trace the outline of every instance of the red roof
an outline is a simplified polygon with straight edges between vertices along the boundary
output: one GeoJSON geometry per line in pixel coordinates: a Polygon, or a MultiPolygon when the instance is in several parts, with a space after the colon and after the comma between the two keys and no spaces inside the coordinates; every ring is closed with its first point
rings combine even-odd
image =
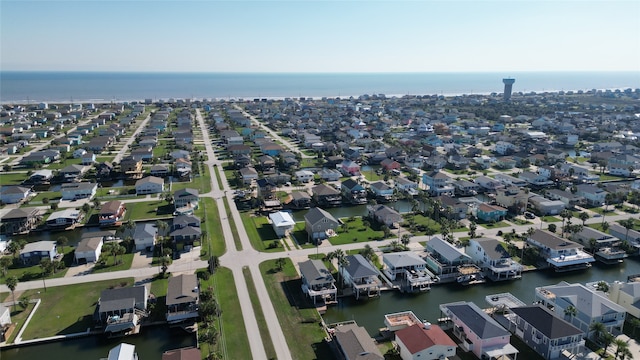
{"type": "Polygon", "coordinates": [[[450,346],[456,346],[456,344],[439,326],[432,325],[426,330],[422,324],[415,324],[406,328],[399,330],[395,333],[396,339],[400,339],[412,355],[416,353],[429,348],[435,345],[450,346]]]}

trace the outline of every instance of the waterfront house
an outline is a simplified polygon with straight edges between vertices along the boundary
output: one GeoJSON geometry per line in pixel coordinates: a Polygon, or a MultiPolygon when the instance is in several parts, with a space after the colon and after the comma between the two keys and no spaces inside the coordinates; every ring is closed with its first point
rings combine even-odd
{"type": "Polygon", "coordinates": [[[0,188],[0,201],[4,204],[16,204],[21,202],[25,200],[30,196],[31,192],[31,188],[21,186],[17,186],[5,185],[0,188]]]}
{"type": "Polygon", "coordinates": [[[428,268],[432,272],[443,282],[456,281],[459,276],[467,276],[470,282],[474,278],[478,278],[479,268],[471,264],[471,257],[464,253],[463,249],[458,248],[437,236],[431,238],[426,244],[426,253],[425,260],[428,268]],[[470,270],[475,269],[475,272],[470,270]]]}
{"type": "Polygon", "coordinates": [[[391,170],[398,170],[401,168],[401,164],[396,161],[392,159],[386,158],[380,162],[381,168],[385,170],[386,171],[391,172],[391,170]]]}
{"type": "Polygon", "coordinates": [[[367,193],[364,187],[353,179],[349,178],[341,183],[341,192],[345,200],[353,204],[365,204],[367,201],[367,193]]]}
{"type": "Polygon", "coordinates": [[[475,209],[475,216],[480,220],[486,222],[497,222],[503,220],[507,213],[507,209],[496,205],[492,205],[485,203],[481,203],[476,207],[472,209],[472,213],[475,209]]]}
{"type": "Polygon", "coordinates": [[[590,267],[595,260],[593,256],[583,251],[583,246],[574,242],[560,237],[547,231],[538,229],[526,239],[527,244],[539,248],[540,254],[553,269],[558,272],[584,269],[590,267]]]}
{"type": "Polygon", "coordinates": [[[9,235],[26,232],[30,231],[36,227],[41,219],[40,211],[34,207],[11,209],[0,218],[0,233],[9,234],[9,235]]]}
{"type": "Polygon", "coordinates": [[[438,170],[423,174],[422,182],[429,187],[429,193],[433,196],[438,196],[446,194],[453,196],[455,189],[452,184],[452,179],[447,175],[443,172],[437,171],[438,170]]]}
{"type": "Polygon", "coordinates": [[[507,209],[512,212],[517,214],[521,214],[525,212],[527,207],[528,201],[530,194],[526,192],[519,187],[511,185],[507,187],[496,190],[496,194],[495,199],[497,204],[507,209]]]}
{"type": "Polygon", "coordinates": [[[634,281],[627,282],[615,281],[609,286],[609,290],[607,294],[609,299],[619,305],[625,308],[629,314],[636,318],[640,318],[640,282],[634,281]]]}
{"type": "Polygon", "coordinates": [[[197,216],[191,215],[180,215],[174,218],[171,227],[170,237],[172,242],[177,243],[182,243],[188,245],[192,245],[194,241],[198,240],[202,237],[201,220],[197,216]]]}
{"type": "Polygon", "coordinates": [[[290,195],[290,200],[289,204],[292,208],[297,209],[308,209],[311,205],[312,200],[310,195],[305,191],[292,191],[290,195]]]}
{"type": "Polygon", "coordinates": [[[147,316],[148,292],[146,286],[140,286],[117,288],[103,290],[97,303],[96,318],[98,325],[102,326],[105,333],[125,335],[139,333],[140,321],[147,316]]]}
{"type": "Polygon", "coordinates": [[[342,203],[342,199],[340,191],[333,187],[329,185],[325,184],[320,184],[312,188],[312,195],[315,202],[318,206],[327,207],[331,207],[340,206],[342,203]]]}
{"type": "Polygon", "coordinates": [[[31,183],[36,184],[40,184],[49,182],[53,177],[53,171],[48,169],[43,169],[35,171],[29,178],[28,181],[31,183]]]}
{"type": "Polygon", "coordinates": [[[508,280],[520,278],[523,266],[513,260],[507,251],[497,239],[487,238],[476,238],[470,240],[465,252],[469,255],[474,263],[480,267],[491,280],[495,281],[508,280]]]}
{"type": "Polygon", "coordinates": [[[11,312],[9,307],[6,307],[2,305],[0,305],[0,341],[5,341],[7,340],[5,335],[11,324],[11,319],[10,314],[11,312]]]}
{"type": "Polygon", "coordinates": [[[299,170],[294,173],[294,174],[296,178],[299,182],[306,183],[314,179],[314,173],[310,171],[306,170],[299,170]]]}
{"type": "Polygon", "coordinates": [[[112,163],[108,162],[100,162],[96,167],[96,176],[98,179],[105,180],[111,179],[111,178],[113,174],[114,167],[112,163]]]}
{"type": "Polygon", "coordinates": [[[37,242],[27,243],[21,251],[20,254],[20,258],[21,262],[25,265],[35,265],[39,264],[42,259],[47,258],[53,261],[56,257],[58,255],[57,250],[56,241],[38,241],[37,242]]]}
{"type": "Polygon", "coordinates": [[[243,184],[247,185],[251,184],[254,180],[258,180],[259,175],[258,174],[257,170],[251,167],[244,167],[239,170],[239,173],[243,184]]]}
{"type": "Polygon", "coordinates": [[[76,248],[74,252],[74,259],[76,264],[95,263],[100,257],[104,241],[102,236],[98,236],[96,237],[85,237],[81,239],[76,248]]]}
{"type": "Polygon", "coordinates": [[[169,165],[159,164],[155,165],[152,165],[150,169],[150,175],[153,176],[160,177],[162,178],[168,176],[170,172],[169,165]]]}
{"type": "Polygon", "coordinates": [[[433,282],[437,281],[436,277],[428,271],[426,263],[422,258],[412,251],[403,251],[405,252],[387,253],[383,255],[384,274],[392,281],[398,282],[402,291],[412,292],[428,290],[433,282]]]}
{"type": "Polygon", "coordinates": [[[585,344],[583,337],[584,332],[567,321],[560,315],[552,312],[539,304],[531,306],[515,307],[509,309],[512,315],[505,317],[508,321],[508,329],[542,357],[550,360],[566,358],[563,352],[567,351],[571,354],[577,354],[582,351],[585,344]]]}
{"type": "Polygon", "coordinates": [[[277,188],[276,183],[266,178],[262,178],[257,180],[257,194],[259,199],[266,200],[272,200],[276,199],[276,192],[277,188]]]}
{"type": "Polygon", "coordinates": [[[328,212],[318,207],[310,209],[304,216],[305,222],[305,230],[308,235],[308,241],[320,243],[325,239],[327,239],[331,234],[335,234],[335,230],[339,225],[339,221],[328,212]]]}
{"type": "Polygon", "coordinates": [[[346,256],[347,263],[349,264],[340,268],[345,284],[351,288],[352,292],[356,299],[360,299],[361,296],[367,298],[381,295],[380,294],[380,287],[381,283],[378,278],[379,272],[366,258],[359,254],[346,256]]]}
{"type": "Polygon", "coordinates": [[[394,189],[381,181],[377,181],[369,185],[369,189],[375,197],[379,202],[387,202],[392,200],[394,195],[394,189]]]}
{"type": "Polygon", "coordinates": [[[161,178],[153,176],[148,176],[143,178],[136,181],[135,185],[136,195],[156,194],[164,192],[164,180],[161,178]]]}
{"type": "Polygon", "coordinates": [[[594,185],[588,184],[580,184],[576,186],[577,190],[577,195],[583,197],[589,206],[601,206],[605,204],[606,191],[594,185]]]}
{"type": "Polygon", "coordinates": [[[342,359],[347,360],[383,360],[384,358],[377,346],[364,327],[360,327],[355,322],[350,323],[340,324],[332,329],[332,335],[342,359]]]}
{"type": "Polygon", "coordinates": [[[583,197],[573,193],[569,191],[565,191],[557,189],[549,189],[545,191],[545,197],[551,200],[555,200],[563,202],[566,208],[574,208],[575,206],[584,204],[585,200],[583,197]]]}
{"type": "Polygon", "coordinates": [[[401,215],[395,210],[385,205],[372,205],[367,207],[368,216],[376,221],[381,224],[386,226],[390,228],[398,228],[403,219],[401,215]]]}
{"type": "Polygon", "coordinates": [[[396,177],[394,180],[394,184],[395,188],[408,194],[414,196],[418,194],[418,184],[404,177],[396,177]]]}
{"type": "Polygon", "coordinates": [[[287,237],[288,233],[292,231],[295,225],[295,222],[289,212],[277,211],[279,212],[269,213],[269,218],[276,236],[281,237],[287,237]]]}
{"type": "Polygon", "coordinates": [[[92,152],[85,152],[85,153],[81,155],[81,164],[84,165],[91,165],[96,162],[96,155],[92,152]]]}
{"type": "Polygon", "coordinates": [[[299,267],[302,281],[302,291],[311,298],[314,304],[323,303],[333,303],[337,302],[337,289],[335,284],[335,280],[321,260],[307,260],[307,261],[299,263],[299,267]]]}
{"type": "Polygon", "coordinates": [[[491,192],[495,193],[497,190],[505,188],[505,185],[501,182],[495,179],[485,176],[480,176],[472,180],[479,186],[478,190],[484,192],[491,192]]]}
{"type": "Polygon", "coordinates": [[[65,181],[74,181],[80,179],[83,175],[88,169],[81,165],[76,164],[72,164],[65,167],[59,171],[60,176],[62,176],[65,181]]]}
{"type": "Polygon", "coordinates": [[[90,199],[96,194],[97,188],[97,183],[81,182],[77,183],[68,183],[62,184],[60,189],[62,196],[62,200],[70,200],[70,201],[87,198],[90,199]]]}
{"type": "Polygon", "coordinates": [[[121,173],[123,173],[127,178],[136,179],[142,176],[143,168],[143,163],[142,159],[136,158],[132,156],[128,156],[123,158],[120,163],[120,167],[121,173]]]}
{"type": "Polygon", "coordinates": [[[438,326],[426,323],[415,324],[395,332],[395,338],[399,351],[402,360],[437,360],[455,357],[457,344],[438,326]]]}
{"type": "Polygon", "coordinates": [[[616,237],[596,229],[584,225],[579,232],[572,234],[572,239],[580,243],[593,249],[596,259],[606,263],[621,263],[627,256],[627,252],[620,247],[622,241],[616,237]]]}
{"type": "Polygon", "coordinates": [[[144,250],[152,247],[155,245],[158,235],[158,231],[154,224],[146,223],[147,224],[138,225],[135,230],[134,235],[134,239],[135,247],[137,251],[144,250]]]}
{"type": "Polygon", "coordinates": [[[469,209],[468,205],[456,198],[454,198],[448,195],[442,195],[434,199],[439,202],[441,206],[444,211],[444,216],[450,219],[454,219],[459,220],[465,218],[469,209]]]}
{"type": "Polygon", "coordinates": [[[564,281],[554,285],[539,287],[535,288],[535,300],[545,306],[559,315],[564,317],[566,309],[572,307],[578,313],[567,320],[581,330],[587,337],[591,337],[591,330],[589,329],[592,323],[599,322],[605,325],[606,330],[615,336],[622,333],[622,328],[626,315],[626,309],[610,300],[602,293],[589,288],[582,284],[571,284],[564,281]]]}
{"type": "Polygon", "coordinates": [[[357,163],[352,160],[345,160],[339,165],[340,167],[340,171],[346,176],[356,176],[360,175],[360,167],[357,163]]]}
{"type": "Polygon", "coordinates": [[[452,182],[452,186],[454,187],[454,191],[455,195],[464,196],[473,196],[477,195],[479,189],[479,185],[473,182],[468,181],[463,179],[459,179],[452,182]]]}
{"type": "Polygon", "coordinates": [[[193,347],[182,348],[173,350],[169,350],[165,351],[162,355],[162,360],[200,360],[202,357],[200,349],[193,347]]]}
{"type": "Polygon", "coordinates": [[[175,211],[181,214],[191,214],[194,210],[198,208],[199,198],[199,190],[190,188],[186,188],[175,191],[173,197],[174,201],[175,211]]]}
{"type": "Polygon", "coordinates": [[[616,222],[611,222],[608,230],[609,234],[622,240],[627,242],[631,245],[635,247],[636,249],[640,248],[640,231],[632,229],[627,229],[616,222]]]}
{"type": "Polygon", "coordinates": [[[54,212],[48,217],[46,221],[47,227],[52,228],[66,228],[74,225],[78,223],[81,218],[80,211],[74,208],[69,208],[54,212]]]}
{"type": "Polygon", "coordinates": [[[541,216],[550,215],[555,215],[560,213],[566,206],[564,202],[560,200],[550,200],[544,197],[537,195],[533,195],[528,198],[528,202],[531,207],[541,216]]]}
{"type": "Polygon", "coordinates": [[[138,360],[138,356],[135,350],[135,346],[131,344],[121,343],[113,348],[109,351],[108,356],[105,360],[138,360]]]}
{"type": "Polygon", "coordinates": [[[166,305],[167,311],[166,316],[167,322],[171,324],[189,320],[193,320],[197,319],[199,315],[198,311],[199,297],[199,283],[195,274],[180,274],[182,275],[172,276],[168,281],[166,300],[166,305]]]}
{"type": "Polygon", "coordinates": [[[323,169],[318,172],[318,176],[322,179],[326,181],[338,181],[342,175],[341,174],[338,170],[330,169],[323,169]]]}
{"type": "Polygon", "coordinates": [[[510,344],[510,333],[501,326],[497,321],[492,318],[476,305],[471,302],[455,302],[440,305],[440,309],[444,317],[447,318],[453,327],[453,335],[459,339],[462,350],[471,352],[477,357],[481,359],[496,359],[516,357],[519,351],[510,344]]]}
{"type": "Polygon", "coordinates": [[[112,200],[101,205],[101,207],[98,215],[99,225],[102,226],[120,226],[126,210],[126,206],[123,202],[116,200],[112,200]]]}

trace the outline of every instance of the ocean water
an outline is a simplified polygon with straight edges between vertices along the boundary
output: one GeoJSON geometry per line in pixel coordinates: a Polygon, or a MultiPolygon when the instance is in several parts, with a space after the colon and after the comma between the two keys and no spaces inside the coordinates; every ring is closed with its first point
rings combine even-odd
{"type": "Polygon", "coordinates": [[[150,98],[154,100],[172,98],[215,99],[309,97],[359,96],[365,94],[384,94],[388,96],[439,94],[476,94],[501,93],[503,89],[502,78],[509,77],[516,78],[513,92],[640,88],[640,72],[538,72],[504,73],[378,73],[374,74],[352,73],[145,73],[74,72],[0,72],[0,103],[51,101],[129,101],[150,98]]]}

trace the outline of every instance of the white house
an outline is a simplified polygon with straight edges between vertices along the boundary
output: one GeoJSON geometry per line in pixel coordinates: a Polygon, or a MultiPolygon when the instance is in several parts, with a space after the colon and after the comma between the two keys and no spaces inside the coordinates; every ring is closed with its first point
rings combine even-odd
{"type": "Polygon", "coordinates": [[[298,181],[306,183],[314,179],[314,173],[310,171],[306,170],[295,171],[295,175],[298,180],[298,181]]]}
{"type": "Polygon", "coordinates": [[[13,204],[18,203],[26,199],[31,193],[31,189],[26,187],[18,186],[2,186],[0,189],[0,201],[4,204],[13,204]]]}
{"type": "Polygon", "coordinates": [[[151,247],[155,245],[155,241],[157,237],[157,228],[152,224],[148,223],[137,227],[134,234],[134,239],[136,250],[143,250],[147,248],[151,247]]]}
{"type": "Polygon", "coordinates": [[[150,176],[137,180],[135,185],[136,195],[155,194],[164,192],[164,180],[161,178],[153,176],[150,176]]]}
{"type": "Polygon", "coordinates": [[[103,245],[103,236],[97,237],[87,237],[82,239],[78,244],[75,251],[75,263],[94,263],[99,259],[103,245]]]}
{"type": "Polygon", "coordinates": [[[82,182],[77,183],[66,183],[61,185],[62,200],[75,200],[85,198],[91,199],[96,193],[97,189],[97,183],[82,182]]]}
{"type": "Polygon", "coordinates": [[[269,218],[271,221],[274,231],[278,237],[284,237],[295,227],[295,222],[289,212],[285,212],[279,211],[281,212],[277,212],[269,214],[269,218]]]}

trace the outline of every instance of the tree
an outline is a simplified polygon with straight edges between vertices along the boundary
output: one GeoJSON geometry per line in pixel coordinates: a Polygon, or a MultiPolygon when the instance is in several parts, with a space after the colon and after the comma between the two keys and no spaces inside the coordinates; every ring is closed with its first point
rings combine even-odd
{"type": "Polygon", "coordinates": [[[278,271],[282,271],[286,262],[285,258],[278,258],[275,260],[275,264],[278,271]]]}
{"type": "Polygon", "coordinates": [[[618,359],[620,354],[624,352],[624,350],[629,348],[629,346],[627,342],[622,339],[616,339],[613,341],[613,345],[615,345],[616,349],[616,351],[614,357],[616,359],[618,359]]]}
{"type": "Polygon", "coordinates": [[[640,319],[636,318],[631,318],[633,319],[629,320],[629,323],[633,330],[632,331],[633,336],[634,336],[635,338],[637,329],[640,328],[640,319]]]}
{"type": "Polygon", "coordinates": [[[385,239],[386,238],[390,236],[391,232],[388,226],[387,225],[383,225],[382,224],[381,229],[383,231],[383,235],[385,239]]]}
{"type": "Polygon", "coordinates": [[[6,285],[9,289],[11,291],[14,304],[14,312],[15,310],[15,290],[18,284],[18,279],[16,276],[12,276],[6,279],[6,285]]]}
{"type": "Polygon", "coordinates": [[[548,230],[553,233],[555,233],[557,229],[557,226],[554,224],[552,223],[548,225],[548,230]]]}
{"type": "Polygon", "coordinates": [[[559,214],[562,219],[562,236],[564,236],[565,232],[565,221],[569,220],[572,216],[572,213],[568,210],[565,209],[560,212],[560,214],[559,214]]]}
{"type": "Polygon", "coordinates": [[[605,332],[602,336],[603,351],[603,355],[606,355],[607,353],[608,348],[612,343],[615,339],[615,338],[612,334],[607,331],[605,331],[605,332]]]}
{"type": "Polygon", "coordinates": [[[373,260],[376,256],[374,249],[369,245],[367,244],[360,252],[361,255],[366,259],[370,261],[374,261],[373,260]]]}
{"type": "Polygon", "coordinates": [[[431,237],[437,233],[435,229],[430,227],[427,227],[425,230],[425,236],[426,234],[429,238],[430,241],[431,239],[431,237]]]}
{"type": "Polygon", "coordinates": [[[215,255],[214,255],[209,258],[209,264],[210,272],[212,273],[216,272],[215,271],[220,265],[219,257],[215,255]]]}
{"type": "Polygon", "coordinates": [[[342,287],[342,278],[340,275],[342,268],[349,265],[349,261],[346,257],[346,253],[341,249],[336,249],[336,250],[327,254],[327,259],[331,262],[334,258],[337,262],[338,266],[338,274],[339,282],[342,287]]]}
{"type": "Polygon", "coordinates": [[[81,209],[85,214],[88,214],[90,212],[91,208],[91,206],[87,203],[83,204],[83,205],[81,209]]]}
{"type": "Polygon", "coordinates": [[[131,220],[130,220],[124,225],[124,229],[128,232],[128,235],[133,237],[135,233],[136,228],[136,224],[135,221],[131,220]]]}
{"type": "Polygon", "coordinates": [[[216,344],[218,340],[219,335],[217,330],[212,326],[211,326],[199,331],[198,334],[198,341],[202,343],[207,343],[209,351],[208,358],[210,359],[214,357],[214,349],[216,344]]]}
{"type": "Polygon", "coordinates": [[[633,218],[629,218],[625,220],[620,220],[619,223],[622,226],[626,229],[625,239],[623,240],[628,241],[628,231],[634,227],[634,220],[633,218]]]}
{"type": "Polygon", "coordinates": [[[411,235],[409,234],[403,234],[401,237],[401,243],[406,246],[410,243],[411,235]]]}
{"type": "Polygon", "coordinates": [[[598,341],[602,340],[603,335],[607,332],[606,328],[604,324],[600,322],[595,322],[590,324],[589,329],[591,333],[591,337],[594,341],[598,341]]]}
{"type": "Polygon", "coordinates": [[[98,197],[95,197],[92,202],[95,209],[99,209],[101,204],[101,203],[98,197]]]}
{"type": "Polygon", "coordinates": [[[7,273],[9,266],[11,266],[13,262],[13,259],[10,257],[5,256],[0,258],[0,270],[2,271],[2,275],[3,277],[7,275],[7,273]]]}
{"type": "Polygon", "coordinates": [[[622,350],[620,356],[620,360],[631,359],[633,359],[633,354],[629,348],[627,347],[622,350]]]}
{"type": "Polygon", "coordinates": [[[578,218],[582,221],[582,225],[584,226],[587,219],[588,220],[590,218],[589,214],[585,212],[580,212],[578,216],[578,218]]]}
{"type": "Polygon", "coordinates": [[[19,306],[24,310],[27,308],[30,300],[28,296],[27,295],[23,295],[19,298],[18,302],[19,306]]]}
{"type": "Polygon", "coordinates": [[[570,305],[564,309],[564,315],[565,317],[569,317],[571,321],[570,320],[570,323],[577,314],[577,309],[572,305],[570,305]]]}
{"type": "Polygon", "coordinates": [[[476,232],[477,228],[477,224],[475,222],[471,221],[469,225],[469,230],[468,235],[473,239],[477,237],[477,233],[476,232]]]}
{"type": "Polygon", "coordinates": [[[67,237],[63,235],[61,236],[59,236],[56,241],[57,245],[61,247],[62,252],[64,255],[64,247],[68,242],[69,241],[67,237]]]}
{"type": "Polygon", "coordinates": [[[8,244],[7,249],[14,257],[17,257],[20,252],[24,247],[26,245],[26,241],[24,240],[20,240],[18,241],[12,241],[8,244]]]}
{"type": "Polygon", "coordinates": [[[607,282],[603,281],[599,281],[596,286],[596,290],[599,291],[607,293],[609,289],[609,286],[607,282]]]}
{"type": "Polygon", "coordinates": [[[603,222],[601,226],[602,226],[602,230],[605,232],[609,229],[610,225],[608,222],[603,222]]]}

